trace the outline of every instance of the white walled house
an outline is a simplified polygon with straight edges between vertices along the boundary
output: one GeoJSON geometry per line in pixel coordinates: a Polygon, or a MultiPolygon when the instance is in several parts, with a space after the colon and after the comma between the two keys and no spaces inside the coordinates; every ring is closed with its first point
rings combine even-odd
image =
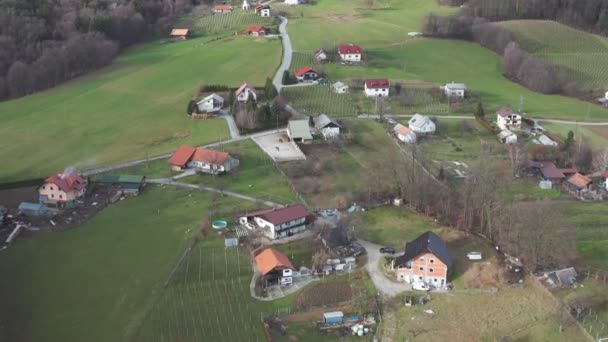
{"type": "Polygon", "coordinates": [[[362,59],[362,54],[363,50],[359,45],[351,44],[343,44],[338,47],[338,53],[340,57],[341,61],[348,62],[360,62],[362,59]]]}
{"type": "Polygon", "coordinates": [[[265,236],[272,240],[290,236],[302,232],[306,229],[307,222],[307,218],[311,215],[302,204],[297,204],[279,208],[263,210],[244,215],[239,218],[239,223],[250,229],[260,228],[263,232],[265,236]]]}
{"type": "Polygon", "coordinates": [[[521,129],[522,118],[520,114],[516,113],[509,107],[504,106],[500,108],[497,112],[497,116],[496,125],[502,130],[517,130],[521,129]]]}
{"type": "Polygon", "coordinates": [[[262,5],[255,7],[255,13],[260,16],[263,17],[270,17],[271,13],[271,10],[269,6],[267,5],[262,5]]]}
{"type": "Polygon", "coordinates": [[[422,135],[432,134],[436,131],[436,126],[434,122],[428,117],[420,114],[415,114],[408,122],[409,128],[417,134],[422,135]]]}
{"type": "Polygon", "coordinates": [[[397,124],[393,129],[394,134],[395,134],[400,141],[407,143],[415,143],[417,138],[415,132],[413,131],[409,128],[401,124],[397,124]]]}
{"type": "Polygon", "coordinates": [[[313,119],[315,127],[323,136],[326,139],[331,139],[336,137],[340,135],[341,126],[336,122],[330,118],[325,114],[321,114],[313,119]]]}
{"type": "Polygon", "coordinates": [[[286,0],[283,2],[287,5],[297,5],[301,2],[298,0],[286,0]]]}
{"type": "Polygon", "coordinates": [[[441,87],[441,88],[444,92],[444,93],[447,97],[464,98],[466,90],[467,89],[465,84],[463,83],[457,83],[451,82],[453,83],[448,83],[441,87]]]}
{"type": "Polygon", "coordinates": [[[366,97],[385,97],[389,96],[389,92],[390,84],[388,79],[369,79],[365,81],[364,90],[366,97]]]}
{"type": "Polygon", "coordinates": [[[208,113],[216,112],[222,109],[224,104],[224,99],[220,96],[216,94],[211,94],[203,99],[197,103],[197,107],[199,112],[208,113]]]}
{"type": "Polygon", "coordinates": [[[343,94],[348,93],[350,87],[342,82],[337,82],[332,85],[332,89],[335,93],[339,94],[343,94]]]}
{"type": "Polygon", "coordinates": [[[517,137],[514,133],[509,130],[502,130],[497,136],[498,139],[501,143],[506,144],[513,144],[517,142],[517,137]]]}
{"type": "Polygon", "coordinates": [[[255,101],[257,101],[257,95],[254,89],[251,87],[245,82],[239,87],[235,93],[236,97],[237,97],[237,101],[246,103],[248,100],[250,96],[255,101]]]}
{"type": "Polygon", "coordinates": [[[309,66],[305,66],[295,71],[295,75],[296,77],[299,82],[312,81],[317,80],[319,77],[318,73],[316,70],[309,66]]]}

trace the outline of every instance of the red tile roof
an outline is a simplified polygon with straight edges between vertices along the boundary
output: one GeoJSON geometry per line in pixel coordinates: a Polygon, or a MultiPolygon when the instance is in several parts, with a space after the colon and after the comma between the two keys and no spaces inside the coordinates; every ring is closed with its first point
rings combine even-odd
{"type": "Polygon", "coordinates": [[[389,86],[389,80],[387,79],[369,79],[365,81],[365,84],[368,89],[373,89],[388,88],[389,86]]]}
{"type": "Polygon", "coordinates": [[[502,117],[506,117],[509,115],[514,113],[513,109],[507,106],[502,106],[496,113],[496,114],[502,117]]]}
{"type": "Polygon", "coordinates": [[[171,165],[175,166],[184,167],[188,162],[196,151],[196,147],[186,146],[180,146],[174,153],[171,157],[168,162],[171,165]]]}
{"type": "Polygon", "coordinates": [[[49,177],[44,182],[54,184],[60,189],[65,192],[77,191],[81,191],[86,185],[86,180],[79,175],[75,170],[67,169],[63,172],[49,177]]]}
{"type": "Polygon", "coordinates": [[[256,13],[258,11],[260,11],[264,9],[269,9],[271,8],[267,5],[260,5],[256,7],[255,8],[256,13]]]}
{"type": "Polygon", "coordinates": [[[172,36],[184,36],[188,35],[189,30],[187,29],[172,29],[171,33],[169,34],[172,36]]]}
{"type": "Polygon", "coordinates": [[[263,31],[266,32],[267,29],[262,25],[250,25],[243,31],[246,35],[247,34],[254,32],[258,32],[259,33],[263,31]]]}
{"type": "Polygon", "coordinates": [[[396,133],[403,136],[407,136],[410,132],[411,130],[410,128],[400,124],[398,124],[395,128],[396,133]]]}
{"type": "Polygon", "coordinates": [[[309,72],[312,72],[317,73],[317,71],[311,67],[310,66],[306,66],[297,70],[295,73],[296,76],[301,76],[309,72]]]}
{"type": "Polygon", "coordinates": [[[269,211],[264,212],[260,214],[254,215],[260,217],[269,222],[275,225],[279,225],[296,219],[307,217],[309,214],[305,207],[301,204],[297,204],[281,208],[279,208],[269,211]]]}
{"type": "Polygon", "coordinates": [[[198,161],[211,164],[220,165],[224,164],[224,163],[229,156],[228,152],[223,152],[217,151],[201,148],[197,148],[192,156],[191,160],[198,161]]]}
{"type": "Polygon", "coordinates": [[[265,275],[276,269],[296,269],[286,255],[272,248],[268,248],[259,254],[255,257],[255,261],[262,274],[265,275]]]}
{"type": "Polygon", "coordinates": [[[228,11],[232,10],[232,7],[228,5],[216,5],[214,8],[215,11],[228,11]]]}
{"type": "Polygon", "coordinates": [[[339,54],[361,54],[363,50],[362,49],[359,45],[351,44],[343,44],[338,47],[338,50],[339,54]]]}
{"type": "Polygon", "coordinates": [[[567,181],[571,184],[575,186],[579,189],[581,189],[585,187],[590,184],[592,180],[585,176],[579,173],[575,173],[574,175],[570,177],[567,181]]]}

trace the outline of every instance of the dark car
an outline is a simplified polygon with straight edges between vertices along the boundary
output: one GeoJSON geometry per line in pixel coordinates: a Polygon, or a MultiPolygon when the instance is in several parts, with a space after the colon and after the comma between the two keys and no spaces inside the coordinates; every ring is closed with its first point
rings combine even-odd
{"type": "Polygon", "coordinates": [[[381,247],[379,251],[381,252],[379,253],[390,254],[395,254],[396,252],[396,250],[394,248],[390,247],[381,247]]]}

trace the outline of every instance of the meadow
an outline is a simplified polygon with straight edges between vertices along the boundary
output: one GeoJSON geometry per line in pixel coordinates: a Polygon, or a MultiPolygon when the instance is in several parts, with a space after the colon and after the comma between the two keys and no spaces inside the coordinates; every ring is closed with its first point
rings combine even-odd
{"type": "Polygon", "coordinates": [[[608,232],[605,227],[608,226],[608,215],[606,215],[608,208],[608,204],[602,203],[593,203],[575,202],[573,201],[562,204],[565,213],[576,230],[577,249],[580,265],[584,267],[594,267],[608,272],[608,232]]]}
{"type": "MultiPolygon", "coordinates": [[[[3,279],[0,283],[0,341],[114,341],[128,340],[135,333],[150,305],[159,294],[163,283],[188,242],[198,231],[201,219],[206,215],[213,199],[211,194],[177,190],[152,186],[147,188],[142,195],[111,205],[82,226],[64,232],[40,233],[33,237],[23,237],[1,254],[0,269],[3,279]]],[[[254,204],[223,197],[216,202],[224,208],[249,208],[254,204]]]]}
{"type": "Polygon", "coordinates": [[[607,85],[606,80],[608,76],[608,43],[605,38],[572,28],[568,26],[552,21],[534,20],[515,20],[501,22],[496,24],[513,32],[521,48],[530,53],[543,58],[557,66],[565,68],[569,79],[589,88],[604,91],[607,85]]]}
{"type": "Polygon", "coordinates": [[[7,163],[0,171],[0,182],[47,176],[70,165],[83,169],[165,153],[182,144],[203,144],[230,138],[225,120],[192,121],[186,114],[186,105],[201,84],[223,84],[236,88],[244,79],[256,85],[263,85],[265,79],[273,74],[281,55],[281,43],[277,40],[252,39],[248,37],[235,37],[221,40],[199,38],[177,43],[153,42],[129,49],[118,57],[112,65],[96,73],[77,79],[59,87],[19,99],[0,103],[2,122],[0,126],[0,157],[6,160],[22,155],[28,157],[17,162],[7,163]],[[248,60],[256,62],[242,63],[242,51],[247,51],[248,60]]]}

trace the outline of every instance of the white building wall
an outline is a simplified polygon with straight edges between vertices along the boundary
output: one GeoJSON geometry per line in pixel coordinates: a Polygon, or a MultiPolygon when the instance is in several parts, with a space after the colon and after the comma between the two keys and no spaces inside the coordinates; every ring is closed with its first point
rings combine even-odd
{"type": "Polygon", "coordinates": [[[375,97],[380,96],[385,97],[389,96],[389,90],[388,88],[376,89],[370,89],[366,87],[365,88],[365,95],[368,97],[375,97]]]}
{"type": "Polygon", "coordinates": [[[361,54],[340,54],[341,60],[343,61],[356,62],[360,62],[361,60],[361,54]]]}

